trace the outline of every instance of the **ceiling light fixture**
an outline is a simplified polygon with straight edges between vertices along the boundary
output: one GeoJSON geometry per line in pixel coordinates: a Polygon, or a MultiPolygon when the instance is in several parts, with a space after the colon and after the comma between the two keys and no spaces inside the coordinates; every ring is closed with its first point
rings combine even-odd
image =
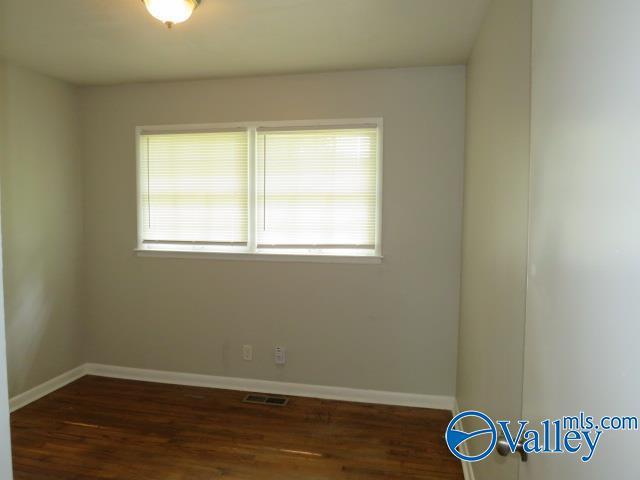
{"type": "Polygon", "coordinates": [[[175,24],[181,23],[189,19],[195,9],[201,2],[201,0],[142,0],[148,11],[152,16],[166,24],[169,29],[175,24]]]}

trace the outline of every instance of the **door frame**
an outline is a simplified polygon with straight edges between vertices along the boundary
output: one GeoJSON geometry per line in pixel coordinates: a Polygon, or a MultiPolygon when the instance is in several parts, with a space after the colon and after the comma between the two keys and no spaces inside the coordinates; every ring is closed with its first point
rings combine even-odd
{"type": "Polygon", "coordinates": [[[6,348],[4,299],[3,276],[2,249],[2,238],[0,233],[0,478],[11,480],[13,478],[12,469],[10,422],[8,390],[7,361],[6,348]]]}

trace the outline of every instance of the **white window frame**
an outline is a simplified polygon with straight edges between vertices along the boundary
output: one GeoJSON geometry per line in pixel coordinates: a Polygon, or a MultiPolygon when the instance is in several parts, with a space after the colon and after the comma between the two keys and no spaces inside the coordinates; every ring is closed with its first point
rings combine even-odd
{"type": "Polygon", "coordinates": [[[381,263],[383,257],[382,252],[382,184],[383,162],[383,118],[358,118],[356,119],[339,119],[245,122],[196,124],[138,126],[135,131],[136,153],[137,244],[134,252],[138,257],[158,257],[229,260],[247,260],[332,263],[381,263]],[[256,242],[256,230],[257,216],[255,211],[257,203],[256,194],[257,158],[256,145],[258,128],[317,127],[353,127],[358,125],[376,126],[378,131],[377,142],[376,228],[375,237],[375,249],[371,252],[340,254],[330,250],[294,249],[275,252],[258,250],[256,242]],[[140,145],[140,136],[146,133],[172,133],[203,132],[238,128],[247,129],[249,134],[248,183],[248,218],[249,223],[247,248],[235,248],[225,251],[224,247],[187,246],[183,249],[176,245],[169,248],[165,245],[161,246],[143,243],[143,207],[140,194],[142,190],[140,145]]]}

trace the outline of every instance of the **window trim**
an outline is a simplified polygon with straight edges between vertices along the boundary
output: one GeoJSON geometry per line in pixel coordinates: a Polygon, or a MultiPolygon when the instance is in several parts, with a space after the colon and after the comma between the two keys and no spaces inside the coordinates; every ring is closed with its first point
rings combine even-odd
{"type": "Polygon", "coordinates": [[[382,196],[383,172],[383,119],[379,117],[369,118],[335,119],[280,121],[230,122],[222,123],[137,126],[135,130],[136,154],[136,188],[137,242],[134,252],[137,256],[144,257],[188,258],[230,260],[250,260],[325,263],[382,263],[382,210],[383,200],[382,196]],[[258,130],[264,128],[300,128],[329,127],[342,128],[371,126],[378,129],[377,162],[375,249],[370,253],[355,253],[331,252],[331,249],[314,252],[310,249],[294,249],[275,252],[271,251],[267,252],[257,248],[256,221],[257,187],[256,189],[257,163],[256,145],[258,130]],[[204,132],[245,128],[249,133],[248,160],[248,228],[248,241],[246,247],[231,250],[182,248],[155,248],[143,242],[143,207],[140,194],[142,190],[140,136],[146,134],[204,132]]]}

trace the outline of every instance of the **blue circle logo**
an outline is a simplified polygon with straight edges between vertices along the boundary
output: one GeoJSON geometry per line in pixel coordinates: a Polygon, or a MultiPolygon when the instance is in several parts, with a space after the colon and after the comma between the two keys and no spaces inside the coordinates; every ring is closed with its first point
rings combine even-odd
{"type": "MultiPolygon", "coordinates": [[[[497,431],[492,419],[482,412],[474,411],[466,411],[455,416],[448,425],[445,436],[447,445],[452,454],[463,461],[474,462],[482,460],[492,453],[497,443],[497,431]],[[460,451],[469,439],[482,436],[486,436],[487,446],[480,454],[474,455],[468,455],[460,451]],[[468,433],[463,430],[461,421],[466,418],[474,418],[484,426],[479,429],[468,433]]],[[[468,453],[466,449],[462,450],[468,453]]]]}

